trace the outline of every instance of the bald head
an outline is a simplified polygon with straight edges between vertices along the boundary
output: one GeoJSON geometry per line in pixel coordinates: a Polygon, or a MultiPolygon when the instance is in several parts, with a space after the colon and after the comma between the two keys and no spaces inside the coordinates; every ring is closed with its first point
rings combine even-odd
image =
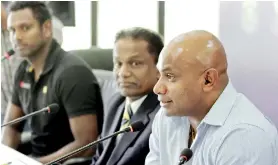
{"type": "Polygon", "coordinates": [[[201,102],[205,102],[209,99],[214,98],[213,96],[218,97],[228,83],[227,68],[227,61],[225,51],[220,41],[212,34],[206,31],[200,30],[196,30],[181,34],[174,38],[162,51],[157,65],[160,72],[161,76],[154,89],[154,92],[159,95],[159,97],[163,95],[163,100],[175,100],[177,106],[184,110],[185,109],[198,109],[194,106],[201,106],[201,102]],[[186,108],[181,104],[187,104],[186,108]],[[186,99],[189,103],[184,103],[186,99]],[[178,103],[180,99],[182,102],[178,103]]]}
{"type": "Polygon", "coordinates": [[[172,40],[170,42],[168,46],[164,48],[163,53],[159,62],[158,66],[160,69],[163,64],[163,60],[164,61],[169,59],[181,67],[180,69],[189,69],[193,71],[201,71],[205,69],[213,68],[217,70],[221,74],[226,72],[227,68],[227,63],[225,51],[220,41],[212,34],[206,31],[200,30],[195,30],[187,33],[181,34],[176,37],[172,40]]]}

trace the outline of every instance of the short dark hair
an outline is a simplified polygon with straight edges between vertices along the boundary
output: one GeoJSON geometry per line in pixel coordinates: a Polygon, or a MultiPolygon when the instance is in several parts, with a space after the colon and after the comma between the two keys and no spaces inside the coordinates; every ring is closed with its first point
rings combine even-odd
{"type": "Polygon", "coordinates": [[[124,29],[120,31],[116,34],[115,43],[119,40],[124,38],[139,39],[146,40],[144,41],[148,42],[148,49],[149,53],[156,56],[156,61],[157,63],[158,59],[160,53],[164,46],[164,44],[161,36],[157,33],[151,30],[145,28],[139,27],[134,27],[132,28],[124,29]]]}
{"type": "Polygon", "coordinates": [[[45,21],[46,21],[51,19],[51,15],[49,10],[48,9],[46,5],[43,1],[14,1],[9,4],[8,11],[11,12],[21,10],[27,8],[31,9],[34,16],[39,22],[41,26],[45,21]]]}

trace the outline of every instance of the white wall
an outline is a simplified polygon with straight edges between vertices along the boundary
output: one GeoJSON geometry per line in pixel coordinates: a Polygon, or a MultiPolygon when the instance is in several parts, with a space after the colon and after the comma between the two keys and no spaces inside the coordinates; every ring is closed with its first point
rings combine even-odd
{"type": "Polygon", "coordinates": [[[90,48],[91,46],[91,1],[75,1],[75,16],[76,26],[74,27],[64,27],[63,30],[63,42],[62,47],[66,50],[85,49],[90,48]]]}
{"type": "Polygon", "coordinates": [[[193,30],[200,29],[209,31],[218,36],[219,18],[219,0],[170,0],[165,2],[165,43],[167,43],[173,38],[179,34],[182,33],[193,30]]]}
{"type": "Polygon", "coordinates": [[[245,3],[241,2],[221,2],[220,9],[221,9],[220,16],[220,25],[219,34],[226,50],[229,63],[229,73],[234,85],[239,91],[244,93],[261,111],[275,122],[278,128],[278,58],[277,54],[278,50],[278,10],[273,1],[249,3],[246,0],[245,3]]]}
{"type": "Polygon", "coordinates": [[[102,0],[98,2],[98,19],[97,30],[98,36],[97,41],[97,45],[102,48],[112,48],[114,44],[114,39],[117,32],[122,29],[136,26],[148,28],[157,31],[158,29],[158,2],[153,0],[152,1],[148,0],[133,1],[127,0],[119,0],[115,1],[109,0],[102,0]]]}

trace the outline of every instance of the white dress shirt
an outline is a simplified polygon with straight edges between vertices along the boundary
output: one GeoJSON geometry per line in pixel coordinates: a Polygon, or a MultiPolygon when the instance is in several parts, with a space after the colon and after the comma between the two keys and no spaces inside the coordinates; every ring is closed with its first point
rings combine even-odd
{"type": "Polygon", "coordinates": [[[130,103],[128,99],[126,99],[126,105],[129,105],[130,104],[133,114],[134,115],[137,111],[145,99],[146,99],[147,95],[144,96],[130,103]]]}
{"type": "MultiPolygon", "coordinates": [[[[278,137],[277,130],[274,124],[259,111],[243,94],[237,93],[231,83],[229,83],[219,98],[197,128],[197,135],[190,149],[193,151],[193,155],[189,162],[188,162],[183,165],[278,165],[278,137]]],[[[165,109],[161,109],[157,114],[153,122],[152,133],[149,140],[150,146],[150,151],[146,159],[145,165],[173,165],[178,164],[179,157],[181,152],[184,148],[188,148],[188,140],[190,124],[187,117],[166,117],[165,109]]]]}

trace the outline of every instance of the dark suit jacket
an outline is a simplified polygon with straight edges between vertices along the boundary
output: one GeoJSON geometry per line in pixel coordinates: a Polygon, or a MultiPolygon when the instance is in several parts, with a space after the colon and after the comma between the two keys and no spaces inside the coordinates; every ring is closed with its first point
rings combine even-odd
{"type": "MultiPolygon", "coordinates": [[[[149,151],[149,137],[151,133],[152,125],[153,120],[160,107],[157,97],[154,93],[150,93],[143,102],[135,114],[132,116],[131,121],[132,122],[140,120],[145,124],[145,128],[141,131],[132,133],[130,132],[124,134],[116,146],[115,143],[116,137],[105,141],[97,146],[97,152],[92,161],[92,165],[144,165],[145,159],[149,151]]],[[[124,110],[125,102],[125,98],[116,93],[116,96],[112,97],[110,104],[105,111],[105,117],[101,137],[104,137],[110,135],[119,130],[124,110]]]]}

